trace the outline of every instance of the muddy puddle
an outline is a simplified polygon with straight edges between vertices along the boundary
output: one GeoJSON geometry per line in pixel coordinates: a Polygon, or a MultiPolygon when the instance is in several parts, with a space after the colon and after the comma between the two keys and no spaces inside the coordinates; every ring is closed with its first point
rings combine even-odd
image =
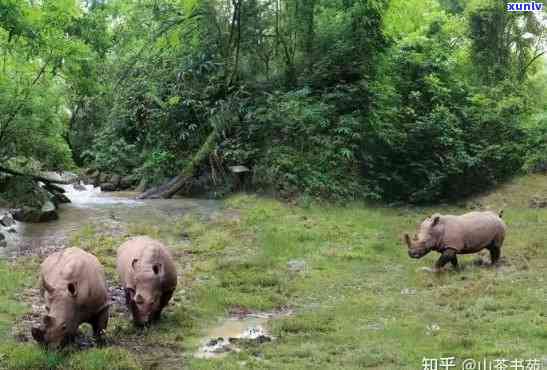
{"type": "Polygon", "coordinates": [[[239,352],[242,345],[249,344],[263,344],[275,340],[269,329],[269,324],[271,320],[289,316],[293,313],[291,311],[269,312],[240,314],[223,320],[217,325],[208,330],[207,334],[202,341],[198,350],[194,353],[194,357],[205,359],[209,359],[220,358],[231,352],[239,352]]]}

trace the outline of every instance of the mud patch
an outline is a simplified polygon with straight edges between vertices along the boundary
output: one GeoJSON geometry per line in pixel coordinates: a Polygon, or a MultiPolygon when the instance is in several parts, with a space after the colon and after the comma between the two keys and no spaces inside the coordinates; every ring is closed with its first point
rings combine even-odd
{"type": "MultiPolygon", "coordinates": [[[[125,303],[125,293],[122,287],[107,281],[110,300],[111,304],[110,309],[110,322],[107,330],[106,341],[107,345],[123,347],[134,354],[138,360],[139,364],[145,369],[180,369],[183,363],[184,355],[181,344],[183,337],[179,336],[166,342],[151,342],[146,333],[148,330],[157,331],[153,324],[150,328],[136,329],[132,326],[132,317],[125,303]]],[[[163,320],[167,316],[172,315],[175,304],[175,298],[180,296],[176,295],[171,303],[167,306],[162,314],[163,320]]]]}
{"type": "Polygon", "coordinates": [[[141,365],[143,369],[181,369],[184,361],[183,351],[180,345],[163,343],[164,344],[152,344],[142,340],[141,335],[125,335],[116,341],[115,345],[125,348],[134,354],[138,359],[139,364],[141,365]]]}
{"type": "Polygon", "coordinates": [[[220,358],[231,352],[239,352],[241,346],[249,344],[259,345],[276,340],[269,331],[268,325],[269,321],[282,317],[290,316],[293,313],[289,310],[269,313],[264,312],[260,313],[253,313],[239,309],[235,314],[209,330],[206,337],[202,342],[199,349],[193,354],[196,358],[209,359],[220,358]]]}

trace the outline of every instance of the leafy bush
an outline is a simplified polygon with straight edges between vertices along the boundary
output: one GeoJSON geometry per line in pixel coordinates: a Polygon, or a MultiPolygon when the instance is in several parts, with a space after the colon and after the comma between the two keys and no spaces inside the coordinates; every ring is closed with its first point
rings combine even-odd
{"type": "Polygon", "coordinates": [[[77,158],[109,171],[138,173],[155,183],[184,172],[220,189],[232,189],[228,166],[245,165],[252,170],[252,183],[255,189],[270,190],[285,197],[304,196],[337,199],[364,197],[389,201],[424,202],[465,196],[493,185],[519,172],[527,154],[527,169],[543,162],[544,131],[523,129],[533,109],[539,109],[531,94],[544,88],[541,83],[529,84],[530,76],[536,71],[534,43],[542,36],[543,28],[531,14],[509,14],[501,0],[485,0],[469,2],[400,0],[296,1],[264,2],[235,0],[227,3],[200,1],[129,4],[121,10],[106,5],[90,9],[88,23],[78,23],[78,28],[107,29],[112,15],[123,14],[124,22],[111,25],[113,37],[96,40],[93,69],[97,82],[89,78],[77,85],[78,93],[72,100],[79,109],[71,123],[72,144],[77,158]]]}
{"type": "Polygon", "coordinates": [[[120,174],[125,174],[138,165],[140,153],[136,149],[135,145],[127,143],[125,139],[120,136],[119,132],[109,127],[97,134],[92,150],[88,150],[83,153],[83,157],[93,158],[92,162],[100,169],[120,174]]]}
{"type": "Polygon", "coordinates": [[[547,115],[539,119],[535,124],[527,128],[526,162],[525,161],[524,169],[531,172],[547,172],[547,115]]]}
{"type": "Polygon", "coordinates": [[[166,177],[175,175],[180,167],[180,165],[173,154],[169,152],[156,150],[148,153],[144,162],[139,171],[147,180],[149,184],[157,184],[165,180],[166,177]]]}
{"type": "Polygon", "coordinates": [[[367,133],[362,148],[363,177],[370,193],[382,199],[427,202],[443,198],[456,198],[479,191],[517,172],[523,163],[524,133],[519,124],[525,98],[512,88],[504,85],[487,89],[473,87],[459,74],[457,60],[452,57],[453,53],[441,28],[432,26],[428,37],[410,38],[400,47],[392,51],[385,63],[383,76],[372,87],[375,103],[374,113],[368,123],[367,133]]]}
{"type": "Polygon", "coordinates": [[[359,121],[350,115],[342,116],[335,115],[335,106],[311,95],[307,88],[284,94],[273,95],[267,98],[256,111],[248,115],[247,120],[243,127],[250,133],[249,138],[259,149],[252,163],[255,169],[255,184],[263,188],[271,189],[284,196],[293,196],[302,192],[316,197],[349,198],[356,198],[360,191],[358,163],[354,157],[361,135],[359,121]]]}

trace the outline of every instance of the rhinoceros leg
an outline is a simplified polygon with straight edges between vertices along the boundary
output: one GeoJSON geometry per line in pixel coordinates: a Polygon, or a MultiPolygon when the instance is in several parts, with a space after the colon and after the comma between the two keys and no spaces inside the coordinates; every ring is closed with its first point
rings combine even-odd
{"type": "Polygon", "coordinates": [[[107,327],[109,316],[109,305],[104,308],[89,321],[93,329],[94,335],[99,343],[103,343],[103,335],[107,327]]]}
{"type": "Polygon", "coordinates": [[[155,321],[159,320],[162,311],[165,306],[167,305],[171,298],[174,292],[174,290],[170,290],[162,294],[158,311],[154,314],[153,320],[155,321]]]}
{"type": "Polygon", "coordinates": [[[134,321],[135,325],[140,326],[141,326],[135,318],[139,317],[138,316],[138,312],[136,304],[134,300],[135,290],[131,288],[125,288],[124,291],[125,291],[125,295],[126,305],[132,316],[134,321]]]}
{"type": "Polygon", "coordinates": [[[489,250],[491,258],[491,263],[492,265],[496,265],[498,262],[500,258],[501,252],[501,247],[494,241],[486,248],[489,250]]]}
{"type": "Polygon", "coordinates": [[[452,249],[445,249],[447,250],[443,251],[441,255],[435,264],[435,270],[438,271],[443,268],[446,264],[450,262],[456,270],[457,268],[458,270],[458,263],[456,253],[456,251],[452,249]]]}

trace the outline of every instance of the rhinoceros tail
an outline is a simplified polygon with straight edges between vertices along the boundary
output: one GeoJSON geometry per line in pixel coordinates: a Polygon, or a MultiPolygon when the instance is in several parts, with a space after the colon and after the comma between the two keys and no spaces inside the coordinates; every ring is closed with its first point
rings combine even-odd
{"type": "Polygon", "coordinates": [[[499,218],[503,218],[504,209],[500,209],[498,213],[499,218]]]}

